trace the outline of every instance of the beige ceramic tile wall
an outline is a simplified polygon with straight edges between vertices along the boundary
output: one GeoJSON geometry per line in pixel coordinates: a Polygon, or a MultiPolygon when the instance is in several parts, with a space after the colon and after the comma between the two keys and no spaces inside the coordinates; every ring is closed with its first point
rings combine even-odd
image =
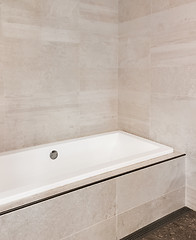
{"type": "Polygon", "coordinates": [[[196,24],[195,16],[196,8],[196,0],[119,0],[119,18],[120,22],[119,27],[120,40],[119,51],[119,127],[125,130],[154,140],[174,147],[180,151],[185,151],[187,155],[187,205],[196,210],[196,131],[195,123],[196,119],[196,34],[195,30],[196,24]]]}
{"type": "Polygon", "coordinates": [[[116,130],[117,126],[117,110],[118,48],[118,4],[117,0],[41,0],[22,1],[8,0],[0,0],[0,67],[1,71],[0,78],[0,151],[15,149],[60,140],[107,131],[116,130]]]}
{"type": "Polygon", "coordinates": [[[150,95],[150,54],[150,18],[151,6],[150,4],[151,0],[119,0],[119,18],[120,22],[119,27],[119,128],[126,131],[130,131],[144,137],[149,137],[149,130],[150,120],[149,122],[150,113],[149,109],[151,96],[150,95]]]}

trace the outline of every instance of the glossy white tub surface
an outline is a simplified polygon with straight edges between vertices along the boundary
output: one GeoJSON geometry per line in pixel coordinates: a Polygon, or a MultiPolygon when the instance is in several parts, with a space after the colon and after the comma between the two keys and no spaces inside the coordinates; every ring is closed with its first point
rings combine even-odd
{"type": "Polygon", "coordinates": [[[59,188],[63,189],[64,186],[74,185],[76,187],[78,182],[89,179],[96,176],[100,176],[119,169],[130,169],[134,169],[134,166],[143,166],[142,162],[172,153],[173,149],[170,147],[120,131],[103,134],[100,134],[88,137],[79,138],[25,149],[18,151],[14,151],[0,154],[0,206],[12,203],[13,202],[18,203],[13,206],[17,206],[20,202],[24,204],[24,199],[29,197],[38,196],[47,192],[56,193],[56,191],[51,191],[59,188]],[[49,155],[52,150],[58,151],[59,155],[56,160],[51,160],[49,155]]]}

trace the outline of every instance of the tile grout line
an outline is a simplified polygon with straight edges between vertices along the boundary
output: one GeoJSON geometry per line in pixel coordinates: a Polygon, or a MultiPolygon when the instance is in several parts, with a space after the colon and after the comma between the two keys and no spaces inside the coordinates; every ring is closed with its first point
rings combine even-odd
{"type": "Polygon", "coordinates": [[[82,233],[82,232],[87,230],[100,224],[110,220],[114,218],[116,216],[111,216],[113,217],[110,217],[104,220],[98,222],[94,224],[84,228],[83,229],[72,234],[67,236],[60,239],[58,240],[66,240],[71,237],[75,236],[77,234],[82,233]]]}
{"type": "Polygon", "coordinates": [[[142,204],[135,207],[131,208],[127,210],[117,214],[117,216],[122,215],[120,214],[125,214],[127,212],[135,209],[136,208],[141,207],[139,206],[147,204],[153,201],[155,201],[163,197],[172,193],[180,190],[185,189],[185,186],[181,186],[181,187],[172,191],[168,192],[167,193],[166,195],[164,194],[160,196],[157,198],[153,199],[149,201],[147,201],[142,204]]]}

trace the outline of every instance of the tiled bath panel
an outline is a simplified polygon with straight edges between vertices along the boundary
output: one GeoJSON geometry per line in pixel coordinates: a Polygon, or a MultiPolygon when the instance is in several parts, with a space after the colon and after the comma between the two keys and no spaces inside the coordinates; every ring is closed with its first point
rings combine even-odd
{"type": "Polygon", "coordinates": [[[114,232],[116,232],[111,229],[115,229],[115,221],[112,219],[115,217],[116,195],[116,187],[115,180],[112,180],[86,188],[80,190],[69,194],[64,195],[42,203],[8,214],[4,216],[0,217],[1,235],[1,240],[19,240],[24,239],[33,240],[37,239],[42,240],[46,240],[50,239],[55,240],[61,240],[70,237],[70,239],[80,239],[80,236],[86,236],[86,232],[88,229],[88,234],[98,232],[100,233],[99,239],[101,240],[102,232],[103,232],[107,235],[102,239],[110,240],[115,239],[114,232]]]}
{"type": "Polygon", "coordinates": [[[185,187],[184,164],[184,156],[170,161],[153,166],[94,185],[73,192],[14,212],[4,215],[0,217],[1,235],[1,240],[18,240],[25,239],[32,240],[36,239],[43,240],[49,239],[56,240],[85,240],[89,239],[102,240],[118,240],[146,225],[184,206],[185,204],[185,187]]]}
{"type": "Polygon", "coordinates": [[[185,204],[185,188],[184,157],[173,161],[168,162],[145,169],[139,171],[134,173],[117,178],[116,182],[117,200],[116,210],[117,218],[117,233],[118,239],[122,238],[152,222],[184,206],[185,204]]]}

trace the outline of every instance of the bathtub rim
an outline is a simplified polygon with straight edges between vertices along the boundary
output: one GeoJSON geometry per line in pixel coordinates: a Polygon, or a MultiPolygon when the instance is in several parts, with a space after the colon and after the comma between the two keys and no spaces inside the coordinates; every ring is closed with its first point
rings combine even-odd
{"type": "Polygon", "coordinates": [[[149,159],[142,162],[136,163],[129,166],[128,166],[113,170],[109,172],[99,174],[95,176],[80,180],[80,181],[75,182],[62,186],[57,187],[57,188],[36,194],[25,198],[4,204],[0,205],[0,216],[19,210],[29,207],[33,205],[41,203],[63,195],[65,195],[84,188],[107,181],[129,174],[133,172],[139,171],[143,169],[147,168],[160,164],[162,164],[169,161],[181,159],[181,158],[187,156],[185,155],[187,154],[174,151],[173,153],[172,153],[155,158],[149,159]]]}
{"type": "Polygon", "coordinates": [[[148,139],[144,137],[139,136],[132,133],[127,132],[122,130],[115,130],[117,131],[113,131],[101,133],[90,135],[89,136],[77,137],[60,141],[52,142],[44,144],[39,144],[34,146],[26,147],[18,149],[7,151],[0,152],[0,157],[6,156],[11,154],[15,154],[23,152],[31,151],[32,150],[36,150],[49,147],[54,148],[59,145],[68,143],[77,142],[82,140],[86,140],[97,137],[106,136],[110,134],[112,134],[121,133],[143,141],[146,142],[153,144],[157,146],[167,147],[173,149],[174,151],[173,147],[148,139]]]}

